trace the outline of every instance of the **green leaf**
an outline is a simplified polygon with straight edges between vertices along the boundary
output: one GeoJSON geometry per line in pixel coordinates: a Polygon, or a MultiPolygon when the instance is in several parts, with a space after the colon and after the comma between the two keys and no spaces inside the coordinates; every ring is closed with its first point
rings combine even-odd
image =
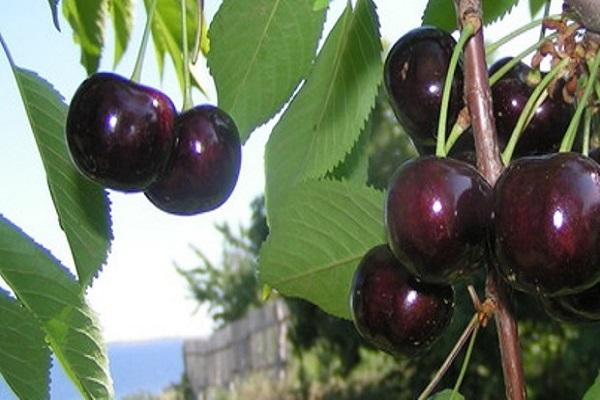
{"type": "MultiPolygon", "coordinates": [[[[182,24],[180,0],[158,0],[152,23],[151,31],[160,74],[162,76],[164,72],[164,62],[166,54],[168,54],[173,63],[175,71],[183,94],[185,91],[185,86],[183,65],[182,24]]],[[[186,0],[186,8],[188,44],[190,53],[193,51],[194,41],[199,18],[198,0],[186,0]]],[[[148,10],[152,0],[144,0],[146,10],[148,10]]],[[[191,82],[196,82],[191,74],[191,82]]]]}
{"type": "Polygon", "coordinates": [[[308,72],[315,53],[325,16],[325,9],[313,11],[313,0],[224,0],[210,26],[209,35],[211,46],[208,56],[208,65],[214,78],[220,107],[230,114],[236,122],[241,137],[244,142],[256,127],[268,121],[282,106],[308,72]]]}
{"type": "Polygon", "coordinates": [[[16,79],[46,173],[48,184],[61,226],[66,235],[75,263],[82,289],[90,284],[106,260],[112,237],[109,200],[104,190],[99,186],[84,178],[75,168],[70,158],[64,135],[67,108],[60,94],[46,81],[33,72],[18,67],[11,61],[16,79]]]}
{"type": "Polygon", "coordinates": [[[0,275],[27,309],[32,312],[41,324],[51,347],[66,372],[86,399],[106,399],[113,398],[112,382],[108,370],[108,360],[96,317],[86,304],[78,284],[65,268],[49,252],[39,245],[9,221],[0,215],[0,275]]]}
{"type": "Polygon", "coordinates": [[[133,17],[134,5],[132,0],[110,0],[109,4],[115,33],[115,51],[113,68],[116,68],[122,57],[129,43],[133,26],[133,17]]]}
{"type": "Polygon", "coordinates": [[[314,0],[313,9],[313,10],[317,11],[328,7],[329,3],[332,0],[314,0]]]}
{"type": "Polygon", "coordinates": [[[351,282],[356,266],[367,251],[374,246],[385,242],[383,201],[383,193],[367,187],[346,182],[326,181],[306,182],[296,186],[290,193],[289,200],[272,214],[270,222],[271,233],[261,249],[259,260],[259,270],[262,282],[269,285],[286,295],[304,298],[316,304],[326,311],[334,315],[349,319],[348,301],[351,282]]]}
{"type": "MultiPolygon", "coordinates": [[[[423,25],[432,25],[449,32],[453,31],[457,29],[455,12],[453,2],[448,0],[429,0],[422,18],[423,25]]],[[[483,1],[483,13],[484,25],[487,25],[497,20],[502,18],[517,4],[519,0],[495,0],[493,1],[483,1]]]]}
{"type": "Polygon", "coordinates": [[[0,343],[0,373],[16,395],[22,399],[32,400],[49,398],[49,385],[50,351],[44,339],[44,334],[33,314],[16,301],[10,298],[7,293],[0,290],[0,343]]]}
{"type": "Polygon", "coordinates": [[[48,0],[48,3],[50,7],[52,15],[53,22],[57,30],[60,31],[60,27],[58,17],[58,6],[59,0],[48,0]]]}
{"type": "Polygon", "coordinates": [[[463,396],[459,393],[456,393],[453,397],[452,394],[453,390],[451,389],[446,389],[442,391],[435,394],[430,397],[429,396],[429,400],[465,400],[463,396]]]}
{"type": "Polygon", "coordinates": [[[327,177],[337,180],[344,180],[361,184],[367,184],[369,168],[369,153],[368,148],[369,140],[372,134],[373,126],[373,121],[369,119],[363,130],[358,140],[353,147],[351,151],[342,162],[339,163],[327,177]]]}
{"type": "Polygon", "coordinates": [[[354,11],[348,5],[326,40],[309,77],[275,127],[268,142],[265,156],[267,185],[266,194],[269,214],[275,203],[283,198],[288,190],[301,181],[322,177],[344,158],[356,142],[373,107],[382,75],[381,46],[375,9],[371,0],[359,0],[354,11]]]}
{"type": "Polygon", "coordinates": [[[582,400],[595,400],[600,399],[600,371],[594,383],[586,392],[582,400]]]}
{"type": "Polygon", "coordinates": [[[84,1],[72,0],[63,0],[63,13],[73,30],[73,40],[81,46],[81,63],[85,68],[89,76],[90,74],[97,72],[104,42],[104,23],[107,10],[107,0],[88,0],[84,1]]]}
{"type": "Polygon", "coordinates": [[[532,17],[536,16],[539,12],[549,0],[529,0],[529,6],[530,14],[532,17]]]}

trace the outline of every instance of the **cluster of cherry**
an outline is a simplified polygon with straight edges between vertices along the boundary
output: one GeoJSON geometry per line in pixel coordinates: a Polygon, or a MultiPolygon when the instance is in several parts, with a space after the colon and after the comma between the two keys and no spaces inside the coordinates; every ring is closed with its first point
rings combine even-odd
{"type": "MultiPolygon", "coordinates": [[[[449,34],[432,27],[421,27],[409,32],[392,47],[385,64],[384,80],[395,114],[421,155],[398,167],[389,184],[385,207],[385,216],[388,244],[373,248],[364,257],[355,273],[351,294],[351,308],[355,325],[361,335],[379,348],[395,355],[414,355],[428,348],[441,334],[450,321],[454,308],[454,284],[470,276],[484,266],[496,268],[512,287],[537,297],[550,315],[562,321],[579,322],[600,321],[600,166],[594,159],[575,152],[557,152],[575,110],[573,102],[565,101],[561,84],[554,85],[551,94],[538,102],[529,123],[520,136],[514,151],[515,159],[510,163],[492,188],[473,166],[474,150],[472,135],[467,130],[445,158],[433,155],[443,87],[455,41],[449,34]]],[[[505,147],[521,113],[535,87],[532,77],[544,75],[520,62],[492,86],[493,108],[500,148],[505,147]]],[[[449,129],[464,108],[462,68],[460,62],[453,79],[448,111],[449,129]]],[[[500,60],[490,68],[490,76],[508,62],[510,58],[500,60]]]]}

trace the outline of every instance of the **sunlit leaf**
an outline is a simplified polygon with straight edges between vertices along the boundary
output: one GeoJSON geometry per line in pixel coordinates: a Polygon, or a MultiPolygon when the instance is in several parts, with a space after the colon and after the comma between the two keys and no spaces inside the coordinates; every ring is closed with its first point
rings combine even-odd
{"type": "MultiPolygon", "coordinates": [[[[162,76],[164,72],[164,68],[165,56],[168,55],[172,62],[183,94],[185,89],[183,55],[181,5],[180,0],[158,0],[151,28],[153,41],[160,75],[162,76]]],[[[187,33],[188,51],[192,53],[195,41],[194,41],[199,18],[198,0],[186,0],[187,33]]],[[[150,6],[151,0],[143,0],[147,10],[150,6]]]]}
{"type": "Polygon", "coordinates": [[[112,238],[109,201],[105,191],[99,186],[84,178],[75,168],[70,158],[64,134],[67,107],[59,93],[46,81],[33,72],[12,65],[21,95],[44,166],[50,191],[59,219],[60,225],[66,235],[76,266],[80,282],[83,288],[89,285],[105,261],[110,248],[110,242],[112,238]]]}
{"type": "Polygon", "coordinates": [[[304,180],[321,177],[334,168],[351,150],[357,140],[374,105],[382,75],[381,48],[375,7],[370,0],[359,0],[354,11],[348,6],[339,19],[326,40],[308,79],[285,112],[271,134],[265,154],[267,185],[266,190],[267,208],[269,215],[278,202],[284,198],[288,190],[304,180]]]}
{"type": "Polygon", "coordinates": [[[44,333],[34,315],[17,301],[9,297],[7,293],[0,291],[0,373],[16,395],[20,398],[30,400],[45,399],[49,398],[49,385],[50,351],[44,339],[44,333]]]}
{"type": "Polygon", "coordinates": [[[236,122],[244,142],[253,130],[267,121],[282,107],[300,81],[307,73],[313,60],[325,17],[325,9],[313,11],[313,0],[224,0],[211,24],[209,32],[211,47],[208,57],[208,64],[215,81],[218,96],[219,106],[229,113],[236,122]]]}
{"type": "Polygon", "coordinates": [[[271,233],[261,249],[259,260],[259,271],[262,282],[267,284],[288,296],[300,297],[309,300],[331,314],[345,318],[350,318],[348,306],[349,293],[353,274],[360,260],[370,248],[385,242],[383,218],[383,193],[367,187],[347,182],[340,182],[324,180],[302,183],[292,190],[285,204],[275,210],[270,221],[271,233]]]}
{"type": "Polygon", "coordinates": [[[132,0],[110,0],[110,8],[115,35],[115,50],[113,67],[116,67],[122,58],[123,55],[128,46],[131,37],[131,33],[133,26],[133,21],[134,5],[132,0]]]}
{"type": "Polygon", "coordinates": [[[108,370],[108,359],[96,317],[83,300],[80,286],[59,261],[4,217],[0,216],[0,275],[11,288],[19,300],[38,320],[54,353],[66,372],[85,398],[94,399],[109,399],[113,397],[112,383],[108,370]]]}
{"type": "Polygon", "coordinates": [[[73,40],[81,46],[81,62],[88,74],[92,74],[98,70],[101,55],[104,44],[104,23],[107,11],[108,0],[88,0],[84,1],[72,0],[63,0],[63,13],[73,30],[73,40]]]}
{"type": "Polygon", "coordinates": [[[435,394],[430,397],[429,396],[429,400],[465,400],[463,396],[460,393],[456,393],[453,397],[452,394],[452,389],[446,389],[442,391],[435,394]]]}
{"type": "Polygon", "coordinates": [[[600,373],[599,373],[594,383],[586,392],[582,400],[595,400],[600,399],[600,373]]]}

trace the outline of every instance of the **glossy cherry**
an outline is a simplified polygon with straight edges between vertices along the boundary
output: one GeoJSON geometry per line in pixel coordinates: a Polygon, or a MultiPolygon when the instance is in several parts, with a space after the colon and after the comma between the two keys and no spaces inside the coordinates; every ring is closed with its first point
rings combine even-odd
{"type": "Polygon", "coordinates": [[[209,105],[202,105],[193,108],[179,115],[175,123],[175,130],[177,137],[177,143],[171,158],[163,175],[144,192],[152,203],[162,210],[171,213],[181,215],[190,215],[212,210],[218,207],[228,199],[236,185],[241,163],[241,146],[237,127],[229,115],[217,107],[209,105]]]}
{"type": "MultiPolygon", "coordinates": [[[[384,83],[390,98],[390,102],[397,118],[414,142],[417,148],[435,145],[443,87],[455,41],[450,34],[433,27],[424,26],[411,30],[399,39],[391,49],[386,59],[384,69],[384,83]]],[[[463,85],[462,67],[459,62],[452,84],[452,94],[450,100],[447,126],[449,130],[455,121],[463,105],[462,95],[463,85]]]]}
{"type": "Polygon", "coordinates": [[[454,308],[454,292],[451,286],[421,283],[414,279],[384,244],[369,250],[361,261],[355,273],[352,285],[350,302],[353,320],[358,332],[368,341],[378,348],[396,356],[413,356],[429,348],[440,336],[451,320],[454,308]]]}
{"type": "Polygon", "coordinates": [[[559,153],[550,155],[521,158],[513,161],[499,178],[495,188],[494,213],[495,251],[501,273],[515,288],[548,296],[572,294],[590,287],[600,280],[600,166],[589,158],[576,153],[559,153]]]}
{"type": "Polygon", "coordinates": [[[69,108],[66,124],[66,138],[72,158],[79,170],[89,178],[109,188],[127,191],[139,191],[144,189],[159,176],[165,166],[175,142],[173,127],[176,111],[172,102],[166,95],[155,89],[137,84],[121,76],[110,73],[98,73],[85,80],[76,91],[69,108]]]}
{"type": "MultiPolygon", "coordinates": [[[[530,155],[540,155],[557,151],[569,124],[574,112],[574,107],[561,99],[560,91],[556,91],[539,105],[533,117],[519,138],[514,153],[515,157],[530,155]]],[[[492,86],[493,109],[500,149],[504,149],[510,139],[511,134],[524,107],[536,86],[528,84],[527,77],[530,70],[525,64],[520,63],[492,86]]],[[[492,66],[492,70],[500,68],[492,66]]]]}
{"type": "Polygon", "coordinates": [[[489,185],[476,169],[467,163],[452,159],[428,156],[409,161],[399,167],[390,181],[385,207],[385,217],[389,243],[393,252],[409,271],[424,281],[434,283],[445,283],[452,282],[469,274],[479,267],[485,252],[485,245],[491,222],[491,203],[492,191],[489,185]]]}

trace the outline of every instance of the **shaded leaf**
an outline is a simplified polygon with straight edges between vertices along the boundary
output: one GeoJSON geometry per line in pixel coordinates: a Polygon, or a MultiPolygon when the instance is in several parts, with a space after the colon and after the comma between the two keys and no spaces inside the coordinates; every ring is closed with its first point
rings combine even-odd
{"type": "Polygon", "coordinates": [[[313,11],[313,0],[258,0],[250,2],[246,0],[224,0],[212,22],[209,31],[211,47],[208,57],[208,65],[214,78],[218,96],[219,106],[231,115],[236,122],[241,137],[244,142],[253,130],[267,121],[282,107],[300,81],[307,73],[313,60],[325,17],[325,9],[313,11]]]}
{"type": "Polygon", "coordinates": [[[529,0],[529,5],[530,15],[533,17],[539,13],[539,12],[549,0],[529,0]]]}
{"type": "Polygon", "coordinates": [[[107,0],[88,0],[84,1],[72,0],[63,0],[63,13],[73,30],[73,40],[81,46],[81,63],[84,67],[89,75],[96,72],[98,68],[104,42],[104,23],[107,10],[107,0]]]}
{"type": "Polygon", "coordinates": [[[369,138],[371,137],[373,128],[373,123],[370,118],[363,130],[358,140],[353,147],[350,153],[345,158],[345,159],[336,166],[331,173],[327,174],[327,177],[337,180],[344,180],[367,185],[369,168],[369,150],[368,152],[369,138]]]}
{"type": "Polygon", "coordinates": [[[60,31],[60,27],[58,17],[58,6],[59,0],[48,0],[48,3],[50,7],[52,15],[52,17],[54,25],[58,31],[60,31]]]}
{"type": "MultiPolygon", "coordinates": [[[[448,0],[429,0],[423,15],[422,20],[423,25],[432,25],[449,32],[456,30],[457,28],[455,12],[453,2],[448,0]]],[[[487,25],[502,18],[517,4],[519,0],[496,0],[492,1],[482,1],[484,25],[487,25]]]]}
{"type": "Polygon", "coordinates": [[[594,383],[586,392],[582,400],[595,400],[600,399],[600,373],[599,373],[594,383]]]}
{"type": "Polygon", "coordinates": [[[259,260],[259,272],[262,282],[289,296],[301,297],[312,302],[333,315],[349,319],[348,299],[353,274],[360,260],[370,248],[385,242],[383,215],[383,193],[367,187],[346,182],[328,181],[312,181],[299,184],[291,191],[288,200],[271,215],[271,233],[261,249],[259,260]]]}
{"type": "Polygon", "coordinates": [[[58,260],[9,221],[0,215],[0,275],[27,309],[32,312],[40,322],[50,346],[66,372],[85,398],[96,399],[106,399],[114,397],[112,383],[108,370],[108,359],[96,317],[83,300],[80,286],[58,260]]]}
{"type": "Polygon", "coordinates": [[[269,214],[290,188],[303,180],[322,177],[347,156],[357,140],[372,109],[382,77],[381,46],[375,9],[371,0],[359,0],[354,11],[348,6],[339,19],[326,40],[309,77],[275,127],[268,142],[265,156],[267,185],[266,195],[269,214]]]}
{"type": "MultiPolygon", "coordinates": [[[[168,54],[173,64],[183,94],[185,87],[183,64],[182,28],[181,7],[180,0],[158,0],[153,18],[151,30],[160,75],[162,76],[164,72],[164,68],[165,56],[168,54]]],[[[193,52],[194,41],[199,18],[198,0],[186,0],[186,17],[188,45],[189,54],[193,52]]],[[[151,0],[144,0],[147,11],[150,5],[151,0]]],[[[191,74],[191,82],[196,82],[191,74]]]]}
{"type": "Polygon", "coordinates": [[[132,0],[110,0],[110,8],[115,35],[115,50],[113,68],[117,66],[126,50],[130,40],[133,27],[133,17],[134,5],[132,0]]]}
{"type": "Polygon", "coordinates": [[[0,290],[0,343],[0,373],[16,395],[22,399],[32,400],[49,398],[49,385],[50,351],[44,339],[44,334],[38,322],[30,311],[25,308],[17,301],[9,297],[7,293],[0,290]]]}
{"type": "Polygon", "coordinates": [[[59,93],[46,81],[33,72],[20,68],[13,64],[14,73],[29,120],[44,166],[49,187],[61,227],[65,233],[75,262],[80,282],[83,288],[90,284],[105,261],[110,248],[110,242],[112,238],[109,201],[106,192],[98,185],[84,178],[75,168],[69,154],[64,133],[67,107],[59,93]]]}

